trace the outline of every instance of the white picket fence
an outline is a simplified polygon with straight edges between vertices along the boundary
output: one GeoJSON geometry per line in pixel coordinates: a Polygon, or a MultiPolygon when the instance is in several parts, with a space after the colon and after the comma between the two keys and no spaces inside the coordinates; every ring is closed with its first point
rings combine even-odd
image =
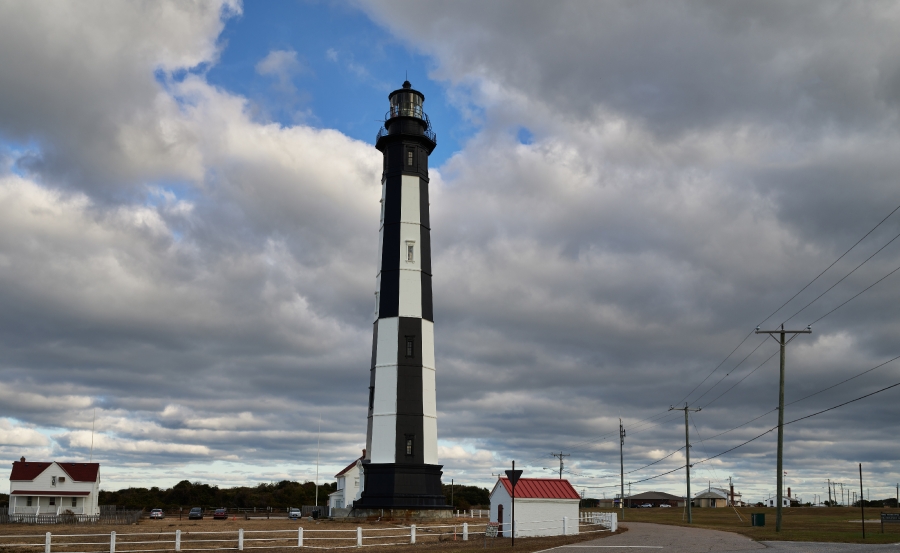
{"type": "MultiPolygon", "coordinates": [[[[486,536],[486,524],[463,523],[454,525],[401,526],[378,528],[361,528],[338,530],[303,529],[287,530],[185,531],[144,533],[68,534],[0,535],[0,550],[16,548],[16,550],[67,553],[133,553],[229,550],[305,548],[314,549],[338,549],[358,547],[413,544],[426,541],[467,540],[471,537],[486,536]]],[[[547,530],[558,530],[561,521],[564,534],[617,531],[616,513],[582,513],[577,521],[570,521],[567,516],[562,520],[532,521],[528,523],[548,523],[547,530]]],[[[504,535],[508,537],[510,522],[500,525],[504,535]]]]}

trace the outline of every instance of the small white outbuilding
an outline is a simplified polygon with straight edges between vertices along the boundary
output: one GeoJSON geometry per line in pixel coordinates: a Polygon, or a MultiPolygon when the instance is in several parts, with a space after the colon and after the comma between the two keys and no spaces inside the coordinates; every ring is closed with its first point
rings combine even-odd
{"type": "MultiPolygon", "coordinates": [[[[515,488],[515,537],[565,535],[579,534],[579,512],[580,496],[567,479],[519,478],[515,488]]],[[[499,478],[490,495],[491,505],[491,520],[500,523],[500,530],[503,536],[511,536],[512,496],[513,487],[507,478],[499,478]]]]}

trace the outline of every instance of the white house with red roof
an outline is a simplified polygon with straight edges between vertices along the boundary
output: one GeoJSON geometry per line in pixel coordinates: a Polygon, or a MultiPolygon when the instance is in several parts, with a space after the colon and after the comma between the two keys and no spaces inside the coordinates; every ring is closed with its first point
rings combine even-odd
{"type": "Polygon", "coordinates": [[[353,502],[360,498],[364,475],[362,466],[362,462],[365,458],[366,450],[363,449],[362,456],[351,463],[341,471],[335,475],[337,487],[336,491],[329,495],[329,509],[333,514],[335,509],[348,509],[352,506],[353,502]]]}
{"type": "Polygon", "coordinates": [[[22,457],[20,461],[14,462],[10,476],[9,515],[25,515],[46,514],[50,515],[69,514],[99,515],[100,511],[98,500],[99,492],[99,463],[47,462],[31,462],[22,457]]]}
{"type": "MultiPolygon", "coordinates": [[[[579,533],[579,508],[581,497],[567,479],[520,478],[515,487],[515,523],[516,537],[560,535],[573,535],[579,533]]],[[[500,478],[491,492],[491,521],[499,522],[504,536],[511,537],[512,495],[513,489],[508,478],[500,478]]]]}

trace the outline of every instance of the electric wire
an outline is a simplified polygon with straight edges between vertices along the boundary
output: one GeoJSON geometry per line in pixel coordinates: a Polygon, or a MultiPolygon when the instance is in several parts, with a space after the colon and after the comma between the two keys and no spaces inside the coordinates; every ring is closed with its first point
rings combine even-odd
{"type": "Polygon", "coordinates": [[[888,242],[868,257],[848,273],[812,300],[799,310],[785,320],[782,324],[784,324],[802,312],[817,301],[835,287],[846,279],[889,245],[899,238],[900,238],[900,232],[888,242]]]}
{"type": "MultiPolygon", "coordinates": [[[[841,255],[814,278],[786,301],[761,321],[757,326],[760,326],[779,312],[828,271],[833,267],[851,251],[869,236],[894,214],[900,209],[900,204],[881,220],[841,255]]],[[[680,404],[688,398],[709,379],[747,340],[755,332],[751,331],[742,340],[701,382],[685,396],[675,404],[680,404]]]]}
{"type": "Polygon", "coordinates": [[[753,374],[772,359],[773,359],[775,355],[779,353],[779,350],[777,350],[770,355],[770,356],[737,382],[730,387],[714,399],[710,401],[701,408],[705,408],[710,405],[729,392],[747,378],[753,374]]]}
{"type": "Polygon", "coordinates": [[[900,270],[900,266],[899,266],[880,279],[867,287],[860,292],[839,305],[820,317],[814,321],[810,325],[814,324],[826,317],[838,309],[851,301],[860,295],[876,285],[899,270],[900,270]]]}
{"type": "Polygon", "coordinates": [[[765,337],[759,344],[736,365],[718,381],[709,388],[702,394],[693,400],[694,403],[698,402],[699,400],[715,388],[720,383],[739,367],[751,356],[767,341],[765,337]]]}
{"type": "MultiPolygon", "coordinates": [[[[896,387],[900,386],[900,382],[898,382],[869,393],[828,408],[800,417],[784,423],[785,426],[805,420],[867,398],[896,387]]],[[[778,428],[777,424],[754,437],[724,451],[695,462],[692,465],[702,464],[727,454],[748,444],[772,432],[778,428]]],[[[672,470],[639,480],[630,482],[631,484],[640,483],[664,476],[685,468],[685,464],[672,470]]],[[[592,489],[616,487],[619,485],[610,485],[606,486],[583,486],[592,489]]]]}

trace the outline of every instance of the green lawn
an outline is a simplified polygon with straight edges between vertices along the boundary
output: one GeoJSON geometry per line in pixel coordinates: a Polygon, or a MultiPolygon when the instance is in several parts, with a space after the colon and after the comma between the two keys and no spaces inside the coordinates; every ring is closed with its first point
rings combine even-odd
{"type": "MultiPolygon", "coordinates": [[[[866,519],[870,521],[866,525],[866,539],[862,538],[862,524],[850,521],[860,521],[860,509],[847,507],[821,508],[784,508],[782,533],[775,532],[775,508],[737,508],[741,521],[733,508],[693,508],[693,526],[739,533],[758,541],[811,541],[857,543],[900,543],[900,524],[885,524],[885,534],[881,533],[880,512],[900,512],[896,509],[866,508],[866,519]],[[750,522],[750,513],[765,513],[765,527],[751,527],[750,522]]],[[[673,508],[668,509],[654,508],[637,509],[631,508],[624,513],[624,523],[631,521],[688,526],[683,509],[673,508]]]]}

